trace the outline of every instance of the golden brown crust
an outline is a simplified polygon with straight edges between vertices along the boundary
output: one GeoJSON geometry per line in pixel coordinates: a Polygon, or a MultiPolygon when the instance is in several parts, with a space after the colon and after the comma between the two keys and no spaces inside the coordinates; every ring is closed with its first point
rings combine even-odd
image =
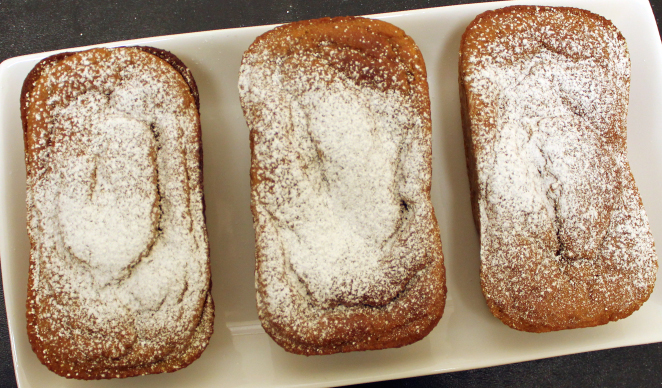
{"type": "Polygon", "coordinates": [[[629,59],[624,38],[608,20],[585,10],[561,7],[513,6],[484,13],[476,17],[463,34],[460,52],[459,79],[465,149],[474,219],[481,238],[481,283],[490,311],[507,325],[522,331],[543,332],[600,325],[629,316],[647,300],[653,289],[657,267],[657,258],[647,219],[626,158],[626,122],[629,82],[629,59]]]}
{"type": "MultiPolygon", "coordinates": [[[[201,356],[213,331],[214,305],[212,297],[206,233],[204,225],[204,200],[202,196],[201,138],[198,109],[199,103],[197,88],[190,72],[178,58],[167,51],[150,47],[95,49],[77,53],[72,52],[53,55],[39,62],[26,78],[21,95],[21,115],[25,138],[26,168],[28,179],[28,229],[31,246],[27,307],[28,335],[33,350],[43,364],[61,376],[85,380],[118,378],[175,371],[184,367],[201,356]],[[106,87],[106,96],[118,90],[130,94],[116,80],[141,78],[139,73],[129,73],[144,64],[154,73],[167,76],[174,93],[180,93],[180,106],[190,111],[192,121],[181,129],[193,131],[184,134],[183,156],[185,161],[187,192],[196,243],[201,245],[200,263],[192,264],[201,272],[199,296],[181,307],[194,306],[192,311],[178,313],[191,321],[184,323],[186,334],[178,336],[168,333],[168,324],[161,327],[165,342],[159,343],[158,337],[143,337],[132,318],[113,318],[114,311],[105,312],[103,302],[93,298],[91,306],[77,301],[91,297],[82,289],[75,289],[58,280],[59,276],[72,276],[74,285],[78,281],[70,268],[76,268],[67,257],[77,257],[69,246],[64,257],[59,257],[49,246],[61,244],[39,231],[54,221],[45,220],[45,215],[57,201],[62,206],[61,193],[44,189],[48,184],[48,176],[55,176],[66,156],[61,150],[87,140],[86,123],[71,127],[72,132],[67,133],[58,117],[69,101],[106,87]],[[87,63],[98,75],[99,83],[81,85],[77,80],[78,73],[67,71],[81,63],[87,63]],[[102,69],[113,67],[107,63],[123,60],[124,73],[104,74],[102,69]],[[110,327],[103,326],[109,318],[110,327]]],[[[158,117],[152,119],[152,131],[158,143],[160,136],[167,138],[158,117]]],[[[157,186],[157,198],[170,195],[171,190],[158,188],[163,178],[157,175],[149,178],[157,186]]],[[[111,112],[108,120],[115,120],[115,116],[134,117],[140,109],[111,112]]],[[[160,144],[147,154],[149,163],[156,163],[164,145],[160,144]]],[[[114,284],[119,288],[114,293],[122,293],[121,285],[128,282],[125,276],[117,283],[113,280],[95,292],[102,292],[114,284]]],[[[165,210],[159,205],[151,210],[159,219],[165,210]]],[[[157,174],[167,175],[169,167],[155,166],[157,174]]],[[[158,231],[171,227],[169,223],[158,219],[158,231]]],[[[134,276],[141,271],[135,262],[128,275],[134,276]]],[[[150,288],[149,278],[139,275],[149,282],[142,285],[144,293],[150,288]]],[[[88,122],[87,126],[104,125],[103,119],[99,122],[88,122]]],[[[62,215],[57,215],[60,224],[68,222],[62,215]]],[[[181,297],[188,301],[191,297],[185,296],[186,286],[181,297]]],[[[153,241],[147,250],[155,250],[153,241]]],[[[131,125],[141,127],[135,119],[131,125]]],[[[101,179],[94,170],[94,179],[101,179]]],[[[120,118],[122,123],[132,119],[120,118]]],[[[125,149],[133,144],[125,143],[125,149]]],[[[160,271],[164,267],[152,267],[160,271]]]]}
{"type": "MultiPolygon", "coordinates": [[[[439,231],[429,197],[431,161],[430,139],[431,133],[428,87],[423,59],[415,43],[399,29],[385,22],[361,18],[341,17],[304,21],[281,26],[258,37],[244,55],[239,84],[242,106],[251,134],[252,163],[251,167],[252,209],[256,234],[256,281],[259,316],[266,331],[285,350],[296,354],[316,355],[363,350],[372,350],[403,346],[422,339],[433,329],[443,314],[446,294],[445,276],[439,231]],[[313,105],[327,98],[328,105],[345,104],[346,100],[330,91],[320,101],[316,90],[334,90],[342,82],[347,90],[362,90],[356,94],[378,99],[386,95],[402,99],[409,108],[398,108],[388,114],[405,113],[414,124],[406,130],[412,144],[401,146],[413,148],[408,159],[420,161],[404,179],[416,179],[419,188],[414,196],[420,200],[408,199],[400,205],[419,220],[410,240],[420,242],[419,246],[407,252],[422,252],[412,259],[392,255],[394,270],[403,273],[387,281],[392,283],[387,289],[368,285],[360,295],[348,291],[352,285],[334,283],[332,275],[294,267],[304,265],[285,254],[274,250],[286,237],[288,213],[283,209],[301,200],[297,193],[281,206],[271,207],[271,203],[281,203],[279,192],[287,194],[291,189],[281,188],[280,183],[298,175],[279,175],[282,169],[297,171],[299,163],[309,156],[295,156],[302,151],[270,148],[269,143],[295,137],[299,123],[292,115],[287,119],[291,124],[284,124],[279,115],[291,105],[295,115],[299,98],[310,98],[313,105]],[[281,86],[263,84],[261,80],[271,77],[282,79],[281,86]],[[329,289],[315,284],[320,279],[330,282],[329,289]],[[277,102],[272,107],[270,93],[276,93],[277,102]]],[[[314,141],[318,150],[306,171],[335,157],[326,153],[324,136],[314,141]]],[[[335,115],[327,106],[322,105],[310,113],[311,121],[335,115]]],[[[298,213],[303,219],[309,210],[304,207],[298,213]]],[[[305,186],[308,182],[293,184],[293,188],[305,186]]],[[[347,266],[358,266],[350,257],[347,266]]],[[[295,231],[299,216],[294,216],[295,231]]],[[[314,256],[324,256],[325,252],[319,251],[314,256]]],[[[334,135],[340,143],[343,135],[334,135]]],[[[359,97],[354,104],[362,104],[359,97]]],[[[349,190],[360,181],[349,185],[349,190]]],[[[309,131],[311,138],[318,136],[309,131]]]]}

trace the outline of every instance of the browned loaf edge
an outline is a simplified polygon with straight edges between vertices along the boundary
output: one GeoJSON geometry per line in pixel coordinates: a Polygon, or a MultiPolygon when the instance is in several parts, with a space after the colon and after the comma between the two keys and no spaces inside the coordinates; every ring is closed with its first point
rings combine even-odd
{"type": "MultiPolygon", "coordinates": [[[[600,16],[581,9],[525,6],[514,6],[480,14],[467,28],[462,38],[459,65],[459,79],[465,149],[474,219],[481,238],[481,283],[488,306],[494,315],[512,328],[532,332],[543,332],[600,325],[629,316],[648,299],[653,290],[657,269],[657,258],[646,215],[626,157],[626,121],[629,87],[630,65],[624,38],[611,22],[600,16]],[[497,160],[510,160],[513,150],[498,142],[502,138],[525,139],[505,124],[518,112],[538,120],[518,152],[535,143],[538,151],[525,151],[546,158],[538,164],[529,185],[545,193],[550,213],[525,213],[513,198],[539,198],[520,195],[498,197],[512,187],[521,192],[518,163],[512,162],[510,171],[497,167],[497,160]],[[539,85],[547,85],[540,92],[520,91],[520,95],[508,100],[523,85],[539,75],[539,85]],[[543,118],[545,109],[552,109],[552,101],[561,101],[560,106],[569,111],[565,117],[543,118]],[[516,84],[510,82],[505,69],[526,69],[516,84]],[[559,174],[559,166],[567,167],[568,175],[559,174]],[[573,142],[561,139],[573,135],[573,142]],[[551,221],[537,223],[544,216],[551,221]],[[499,174],[510,178],[498,181],[499,174]],[[554,73],[560,67],[566,71],[554,73]]],[[[514,122],[522,128],[528,128],[524,121],[514,122]]]]}
{"type": "MultiPolygon", "coordinates": [[[[152,351],[151,360],[141,359],[140,355],[125,358],[105,348],[97,359],[84,357],[74,359],[82,353],[75,348],[85,344],[96,345],[93,341],[85,337],[84,329],[72,327],[65,328],[62,332],[52,331],[54,325],[48,322],[48,318],[39,317],[40,302],[45,298],[39,296],[36,290],[38,286],[36,270],[39,264],[35,262],[34,251],[38,243],[32,233],[28,233],[31,244],[30,269],[28,281],[27,316],[28,336],[33,350],[41,362],[52,371],[63,377],[88,380],[119,378],[176,371],[187,366],[200,357],[206,347],[213,332],[214,304],[211,294],[211,284],[209,262],[209,251],[206,234],[204,209],[201,131],[199,119],[199,96],[196,84],[190,71],[180,59],[170,52],[152,47],[138,46],[106,49],[94,49],[82,52],[66,52],[53,55],[40,61],[27,76],[22,88],[20,100],[22,122],[24,133],[27,175],[42,174],[44,169],[48,169],[49,161],[44,158],[45,150],[52,146],[49,132],[31,122],[28,116],[31,108],[31,93],[44,73],[68,58],[90,52],[107,52],[126,49],[136,49],[156,57],[166,66],[172,67],[181,77],[185,88],[181,89],[184,102],[188,98],[192,99],[195,109],[196,120],[195,132],[190,135],[194,140],[193,148],[198,154],[191,157],[197,159],[199,173],[188,176],[190,189],[200,193],[203,241],[207,260],[202,267],[206,277],[206,291],[201,295],[189,326],[192,328],[180,343],[169,343],[152,351]],[[39,136],[48,138],[40,143],[39,136]]],[[[33,209],[28,206],[28,230],[33,209]]]]}
{"type": "Polygon", "coordinates": [[[252,158],[251,170],[252,208],[256,233],[256,279],[258,312],[264,329],[282,347],[289,352],[306,355],[321,355],[342,352],[382,349],[408,345],[425,337],[437,324],[443,313],[446,294],[445,275],[439,230],[430,201],[431,138],[430,106],[426,73],[422,55],[411,38],[398,28],[386,22],[354,17],[336,17],[298,22],[278,27],[257,38],[243,56],[239,87],[242,106],[250,131],[252,158]],[[324,64],[318,74],[345,74],[356,85],[381,92],[398,92],[412,100],[421,125],[414,132],[421,130],[419,142],[423,145],[420,179],[425,179],[420,195],[424,200],[420,206],[429,209],[427,214],[421,217],[412,241],[418,239],[425,243],[424,253],[417,257],[419,263],[397,286],[401,290],[393,298],[377,294],[352,302],[335,301],[323,306],[313,300],[309,291],[296,290],[303,285],[301,280],[282,283],[282,288],[276,289],[273,283],[289,276],[290,265],[279,262],[281,253],[274,254],[274,237],[283,230],[272,228],[264,204],[269,195],[261,192],[259,187],[268,187],[278,181],[273,171],[290,162],[276,163],[269,167],[256,150],[257,145],[271,140],[264,134],[270,130],[269,125],[262,125],[268,112],[264,101],[256,101],[250,93],[254,85],[242,85],[248,78],[251,70],[263,63],[296,63],[292,82],[296,83],[298,76],[312,75],[320,62],[324,64]],[[273,302],[269,287],[274,293],[289,292],[284,301],[273,302]],[[297,62],[301,56],[308,59],[297,62]]]}

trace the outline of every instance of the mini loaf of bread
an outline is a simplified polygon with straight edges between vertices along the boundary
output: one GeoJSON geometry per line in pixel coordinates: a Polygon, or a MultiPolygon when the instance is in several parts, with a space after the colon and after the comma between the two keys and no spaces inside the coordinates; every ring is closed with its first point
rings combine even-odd
{"type": "Polygon", "coordinates": [[[599,325],[629,316],[647,300],[653,289],[657,270],[657,258],[647,218],[626,157],[626,122],[630,77],[630,62],[625,40],[612,23],[602,17],[581,9],[523,6],[515,6],[480,14],[468,27],[462,38],[460,56],[460,86],[466,154],[474,216],[480,234],[481,284],[488,305],[494,315],[513,328],[534,333],[599,325]]]}
{"type": "Polygon", "coordinates": [[[197,89],[190,72],[182,62],[169,52],[149,47],[126,47],[59,54],[44,59],[29,74],[22,89],[21,108],[26,152],[28,232],[31,245],[27,314],[28,334],[33,350],[47,367],[63,377],[82,379],[104,379],[176,371],[198,358],[209,342],[214,318],[202,184],[201,138],[197,89]]]}
{"type": "Polygon", "coordinates": [[[423,57],[412,39],[389,23],[361,18],[343,17],[299,22],[281,26],[258,37],[243,56],[239,81],[241,103],[250,130],[251,150],[251,204],[256,235],[256,278],[258,314],[267,333],[288,352],[309,355],[398,347],[420,340],[434,328],[443,313],[446,292],[444,267],[439,230],[430,200],[431,159],[431,133],[428,88],[423,57]]]}

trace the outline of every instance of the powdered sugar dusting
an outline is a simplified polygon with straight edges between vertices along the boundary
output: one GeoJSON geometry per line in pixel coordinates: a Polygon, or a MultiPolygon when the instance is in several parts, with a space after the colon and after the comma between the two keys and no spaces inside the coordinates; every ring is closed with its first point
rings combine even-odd
{"type": "MultiPolygon", "coordinates": [[[[269,118],[271,126],[264,129],[263,136],[269,140],[255,143],[256,158],[266,165],[274,163],[273,178],[257,187],[257,199],[270,219],[276,223],[283,253],[315,302],[321,306],[364,303],[381,305],[392,299],[404,286],[402,280],[412,277],[412,270],[422,265],[426,255],[410,246],[407,255],[399,255],[398,264],[401,268],[395,272],[389,259],[403,248],[404,238],[409,230],[408,225],[417,213],[414,209],[424,198],[414,196],[423,190],[424,180],[417,180],[417,187],[408,188],[413,198],[400,187],[404,168],[420,170],[422,179],[426,171],[420,167],[421,159],[405,158],[410,150],[403,147],[406,141],[411,142],[409,129],[421,127],[410,101],[398,91],[391,90],[384,92],[360,86],[342,73],[318,77],[331,70],[321,68],[292,78],[288,73],[297,67],[289,63],[281,74],[270,77],[263,76],[272,64],[265,63],[266,70],[257,65],[251,69],[248,91],[255,89],[272,91],[284,97],[276,107],[266,107],[273,116],[269,118]]],[[[297,63],[309,62],[308,58],[296,58],[297,63]]],[[[421,154],[421,149],[410,152],[421,154]]]]}
{"type": "MultiPolygon", "coordinates": [[[[362,63],[360,50],[335,43],[356,32],[350,24],[357,20],[348,18],[348,24],[338,23],[331,36],[302,35],[313,42],[311,49],[284,34],[274,34],[258,44],[260,38],[245,54],[239,78],[239,91],[252,139],[252,204],[256,231],[258,308],[265,330],[285,348],[296,353],[315,354],[360,349],[381,337],[398,338],[395,327],[419,320],[425,305],[443,303],[443,268],[437,227],[429,197],[430,163],[430,140],[427,89],[406,91],[416,85],[405,84],[395,75],[408,72],[405,62],[388,63],[394,75],[362,63]],[[291,47],[285,55],[276,54],[274,47],[291,47]]],[[[369,36],[356,39],[367,48],[374,44],[369,36]]],[[[376,55],[370,59],[379,64],[384,57],[376,55]]],[[[422,324],[417,330],[429,330],[429,326],[422,324]]],[[[320,21],[319,28],[326,29],[326,21],[320,21]]]]}
{"type": "MultiPolygon", "coordinates": [[[[156,57],[137,49],[124,48],[111,50],[101,49],[74,54],[43,71],[28,97],[29,109],[27,119],[35,140],[29,146],[26,162],[31,168],[28,175],[28,232],[33,243],[31,258],[33,300],[27,315],[39,324],[34,328],[37,339],[52,348],[64,347],[68,352],[43,358],[49,362],[70,366],[72,376],[130,367],[147,368],[148,364],[168,360],[169,355],[187,351],[200,329],[202,312],[209,289],[208,247],[202,208],[202,191],[199,167],[199,121],[195,100],[183,92],[189,89],[180,74],[156,57]],[[82,364],[90,371],[79,372],[82,364]]],[[[197,343],[196,353],[207,343],[197,343]]]]}
{"type": "Polygon", "coordinates": [[[657,261],[652,238],[626,158],[626,122],[630,69],[625,41],[610,23],[601,26],[601,19],[583,18],[576,13],[550,8],[525,7],[524,15],[506,11],[483,24],[474,24],[468,31],[462,61],[468,104],[482,107],[484,114],[471,116],[471,137],[476,155],[477,196],[480,218],[482,277],[484,292],[493,309],[503,312],[516,325],[565,328],[601,323],[628,315],[651,293],[657,269],[657,261]]]}
{"type": "MultiPolygon", "coordinates": [[[[156,237],[159,214],[157,188],[155,184],[156,170],[156,143],[152,133],[146,124],[132,119],[112,117],[90,128],[89,140],[93,143],[86,146],[87,155],[78,158],[74,155],[56,155],[55,159],[63,163],[59,166],[61,191],[57,200],[59,227],[62,233],[63,241],[73,256],[94,268],[93,272],[99,283],[106,284],[125,275],[129,268],[150,251],[156,237]]],[[[76,112],[77,104],[71,104],[65,109],[76,112]]],[[[61,152],[82,151],[66,147],[61,152]]]]}

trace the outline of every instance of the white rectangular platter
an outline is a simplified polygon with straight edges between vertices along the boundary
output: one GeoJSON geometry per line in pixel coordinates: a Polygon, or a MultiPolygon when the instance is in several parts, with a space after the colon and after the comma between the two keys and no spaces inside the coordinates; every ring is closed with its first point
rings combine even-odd
{"type": "Polygon", "coordinates": [[[650,5],[647,0],[557,0],[475,4],[375,15],[400,27],[418,43],[425,59],[429,77],[433,125],[433,168],[432,197],[440,225],[447,270],[448,301],[443,318],[431,334],[418,343],[399,349],[310,357],[287,354],[264,333],[257,320],[254,295],[254,237],[249,202],[249,134],[238,102],[237,79],[242,53],[256,37],[274,26],[266,26],[212,31],[105,44],[100,46],[148,45],[172,51],[191,68],[200,90],[204,156],[204,175],[216,315],[214,336],[202,357],[187,368],[175,373],[109,381],[85,382],[64,379],[48,371],[32,353],[25,330],[25,306],[29,248],[25,225],[25,170],[19,106],[20,89],[25,76],[39,60],[53,53],[41,53],[11,59],[0,65],[0,251],[4,289],[17,380],[20,387],[246,387],[316,387],[366,382],[470,369],[586,351],[662,341],[662,285],[660,280],[649,301],[629,318],[600,327],[541,334],[524,333],[508,328],[489,313],[479,286],[479,244],[472,219],[462,137],[457,81],[459,40],[466,26],[481,12],[514,4],[564,5],[588,9],[613,21],[627,39],[631,56],[632,72],[628,143],[631,166],[647,210],[654,236],[662,239],[662,202],[657,200],[662,187],[662,46],[650,5]]]}

